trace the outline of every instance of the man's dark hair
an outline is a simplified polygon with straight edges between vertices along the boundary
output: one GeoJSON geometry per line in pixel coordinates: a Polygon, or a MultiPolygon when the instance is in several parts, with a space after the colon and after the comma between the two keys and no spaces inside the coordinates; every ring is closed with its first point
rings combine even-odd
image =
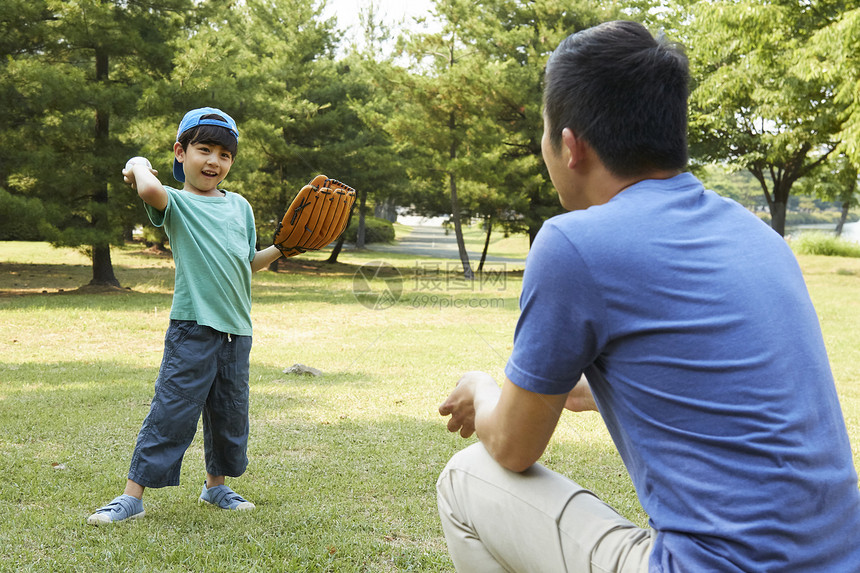
{"type": "MultiPolygon", "coordinates": [[[[230,151],[231,155],[235,158],[238,148],[238,142],[236,136],[227,128],[217,125],[204,124],[188,129],[179,136],[178,140],[183,149],[187,149],[188,145],[196,144],[200,143],[205,144],[218,144],[230,151]]],[[[216,114],[208,114],[201,117],[201,119],[212,119],[226,122],[225,118],[216,114]]]]}
{"type": "Polygon", "coordinates": [[[615,20],[575,33],[563,40],[550,57],[546,69],[544,95],[545,119],[548,123],[550,143],[557,152],[560,148],[563,128],[570,128],[576,136],[589,143],[609,171],[618,176],[636,176],[653,169],[682,170],[687,166],[687,100],[689,93],[688,61],[681,49],[662,38],[655,39],[641,23],[615,20]]]}

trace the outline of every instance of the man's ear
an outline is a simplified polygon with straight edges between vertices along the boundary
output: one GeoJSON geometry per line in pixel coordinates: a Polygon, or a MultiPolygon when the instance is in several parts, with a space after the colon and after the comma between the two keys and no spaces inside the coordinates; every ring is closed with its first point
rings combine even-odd
{"type": "Polygon", "coordinates": [[[585,153],[585,149],[584,148],[585,142],[574,134],[570,128],[564,128],[562,132],[562,143],[568,154],[568,168],[573,169],[583,160],[585,153]]]}
{"type": "Polygon", "coordinates": [[[175,142],[174,147],[174,152],[175,158],[179,163],[183,163],[184,161],[185,150],[182,147],[181,142],[175,142]]]}

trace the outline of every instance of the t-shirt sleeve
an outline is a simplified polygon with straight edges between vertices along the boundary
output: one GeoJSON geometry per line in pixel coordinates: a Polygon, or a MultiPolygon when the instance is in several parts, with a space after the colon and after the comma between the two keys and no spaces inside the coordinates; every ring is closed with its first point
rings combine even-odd
{"type": "Polygon", "coordinates": [[[168,202],[164,210],[165,211],[160,211],[144,201],[144,207],[151,223],[156,227],[162,227],[165,223],[168,212],[170,211],[174,201],[170,188],[164,187],[167,194],[168,202]]]}
{"type": "Polygon", "coordinates": [[[252,207],[246,202],[246,222],[247,234],[249,241],[249,253],[248,260],[253,261],[256,255],[257,250],[256,247],[257,240],[255,220],[252,207]]]}
{"type": "Polygon", "coordinates": [[[570,391],[579,379],[583,370],[595,360],[604,342],[601,338],[604,327],[604,305],[589,269],[577,250],[560,230],[548,223],[544,225],[536,237],[528,256],[520,301],[521,314],[515,330],[513,351],[504,369],[508,379],[521,388],[541,394],[561,394],[570,391]]]}

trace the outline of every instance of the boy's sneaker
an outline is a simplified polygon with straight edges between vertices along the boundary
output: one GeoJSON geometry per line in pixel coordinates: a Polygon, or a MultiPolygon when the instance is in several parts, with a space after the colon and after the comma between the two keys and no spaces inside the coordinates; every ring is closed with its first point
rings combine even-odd
{"type": "Polygon", "coordinates": [[[246,500],[226,485],[221,485],[210,488],[206,488],[206,483],[204,482],[201,494],[199,500],[202,502],[206,502],[224,509],[233,510],[253,510],[256,506],[251,502],[246,500]]]}
{"type": "Polygon", "coordinates": [[[117,497],[104,507],[100,508],[93,514],[88,517],[87,523],[95,526],[131,519],[141,518],[145,515],[142,500],[135,497],[124,494],[117,497]]]}

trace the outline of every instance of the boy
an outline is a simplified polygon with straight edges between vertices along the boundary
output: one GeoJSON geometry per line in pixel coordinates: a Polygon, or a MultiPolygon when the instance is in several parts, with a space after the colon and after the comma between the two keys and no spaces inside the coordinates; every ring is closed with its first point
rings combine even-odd
{"type": "Polygon", "coordinates": [[[501,389],[487,373],[466,373],[439,410],[450,417],[448,429],[481,440],[453,457],[437,481],[439,511],[452,560],[459,571],[677,572],[860,571],[860,494],[849,441],[818,322],[798,266],[785,240],[740,206],[707,190],[685,169],[688,73],[685,55],[635,22],[610,22],[567,37],[549,58],[545,76],[543,157],[561,202],[569,212],[547,221],[536,237],[526,265],[514,344],[501,389]],[[572,410],[599,409],[650,520],[650,529],[639,528],[576,483],[535,463],[544,451],[564,408],[572,410]]]}
{"type": "Polygon", "coordinates": [[[187,112],[180,124],[174,149],[173,177],[184,184],[182,191],[162,185],[144,159],[131,162],[123,172],[125,182],[137,189],[153,225],[166,227],[175,262],[175,287],[164,353],[149,414],[144,421],[136,443],[124,493],[91,515],[87,522],[95,526],[144,516],[142,497],[145,489],[178,485],[182,459],[195,434],[201,412],[203,419],[206,477],[200,499],[223,509],[248,510],[256,507],[225,485],[225,476],[239,477],[247,467],[249,372],[249,355],[251,347],[251,274],[265,267],[282,255],[274,246],[256,252],[256,235],[252,208],[243,197],[218,188],[229,172],[238,148],[238,131],[235,121],[221,110],[206,107],[187,112]]]}

